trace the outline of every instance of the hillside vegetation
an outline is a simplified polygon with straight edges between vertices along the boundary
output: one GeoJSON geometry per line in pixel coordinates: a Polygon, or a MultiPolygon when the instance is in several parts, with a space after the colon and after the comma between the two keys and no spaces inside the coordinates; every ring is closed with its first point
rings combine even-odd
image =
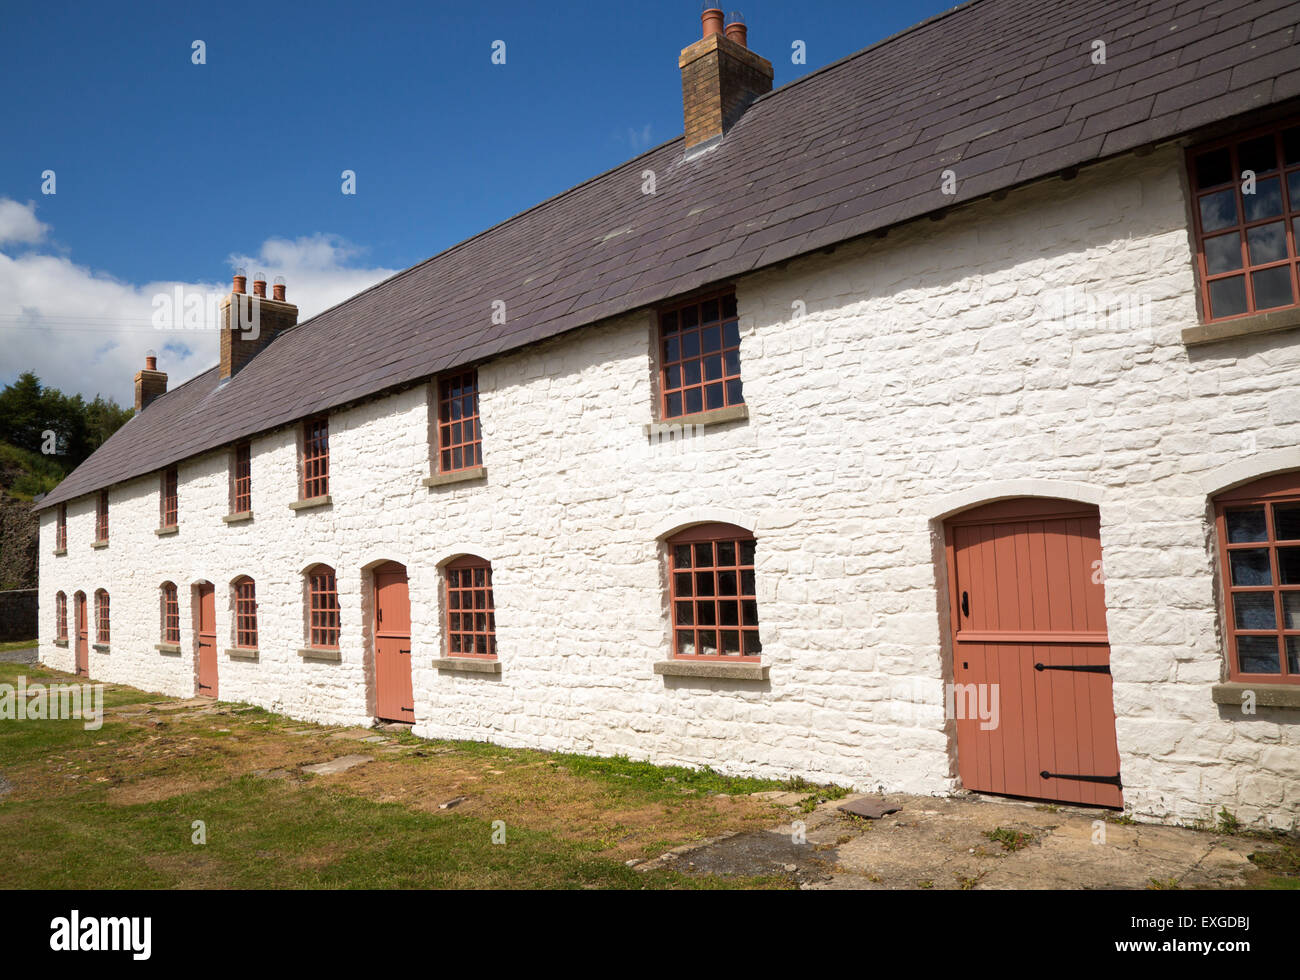
{"type": "Polygon", "coordinates": [[[30,507],[35,498],[51,490],[131,416],[134,412],[98,395],[91,401],[43,386],[35,373],[28,371],[0,392],[0,590],[31,588],[36,586],[38,522],[30,507]]]}

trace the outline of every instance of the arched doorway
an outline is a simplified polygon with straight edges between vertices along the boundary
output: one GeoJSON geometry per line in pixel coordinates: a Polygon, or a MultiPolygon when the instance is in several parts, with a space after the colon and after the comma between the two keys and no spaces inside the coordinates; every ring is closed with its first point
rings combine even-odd
{"type": "Polygon", "coordinates": [[[954,516],[945,521],[954,671],[947,706],[956,723],[959,773],[966,789],[1108,807],[1122,807],[1097,507],[1072,501],[1043,498],[1020,498],[984,505],[954,516]]]}
{"type": "Polygon", "coordinates": [[[411,664],[411,631],[408,581],[406,567],[396,562],[386,562],[373,570],[374,616],[373,630],[376,714],[381,720],[411,723],[415,721],[411,664]]]}

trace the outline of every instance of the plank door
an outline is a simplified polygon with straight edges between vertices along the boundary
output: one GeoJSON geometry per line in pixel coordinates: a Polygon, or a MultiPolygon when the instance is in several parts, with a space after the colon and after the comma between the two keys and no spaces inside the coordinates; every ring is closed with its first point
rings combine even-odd
{"type": "Polygon", "coordinates": [[[415,722],[411,665],[411,638],[408,581],[405,567],[396,563],[388,563],[374,570],[374,604],[375,614],[374,633],[376,713],[380,719],[403,722],[415,722]]]}
{"type": "Polygon", "coordinates": [[[198,666],[197,695],[217,698],[219,693],[218,684],[218,667],[215,614],[215,589],[212,584],[199,586],[198,593],[197,655],[198,666]]]}
{"type": "Polygon", "coordinates": [[[75,608],[76,632],[75,663],[75,674],[82,676],[89,676],[87,603],[85,593],[79,592],[74,596],[75,608]]]}
{"type": "Polygon", "coordinates": [[[1097,509],[1072,502],[1034,498],[999,502],[961,514],[947,523],[947,536],[955,682],[948,704],[956,707],[959,771],[964,787],[978,791],[1107,807],[1122,807],[1097,509]]]}

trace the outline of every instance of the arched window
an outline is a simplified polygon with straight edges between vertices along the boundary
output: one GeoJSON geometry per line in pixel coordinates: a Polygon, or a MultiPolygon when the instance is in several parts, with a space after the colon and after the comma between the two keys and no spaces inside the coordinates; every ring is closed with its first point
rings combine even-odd
{"type": "Polygon", "coordinates": [[[1228,641],[1230,679],[1300,684],[1300,471],[1265,478],[1217,495],[1215,502],[1228,641]]]}
{"type": "Polygon", "coordinates": [[[667,540],[670,580],[673,650],[674,657],[710,660],[759,656],[763,647],[759,636],[754,567],[755,542],[751,532],[730,524],[706,524],[690,527],[667,540]]]}
{"type": "Polygon", "coordinates": [[[475,556],[463,556],[447,564],[445,571],[446,649],[449,656],[495,659],[497,655],[495,634],[494,596],[490,561],[475,556]]]}
{"type": "Polygon", "coordinates": [[[176,644],[180,643],[180,622],[178,592],[176,585],[171,582],[164,582],[160,589],[161,635],[162,642],[176,644]]]}
{"type": "Polygon", "coordinates": [[[258,643],[257,610],[254,580],[247,576],[241,576],[232,583],[234,602],[235,647],[256,650],[258,643]]]}
{"type": "Polygon", "coordinates": [[[107,591],[101,588],[95,592],[96,643],[106,645],[110,643],[110,620],[109,615],[110,611],[109,598],[107,591]]]}
{"type": "Polygon", "coordinates": [[[340,632],[340,613],[335,572],[330,566],[316,565],[309,570],[307,586],[308,596],[308,643],[312,648],[338,649],[340,632]]]}
{"type": "Polygon", "coordinates": [[[56,593],[56,639],[66,642],[68,638],[67,613],[67,599],[66,595],[62,590],[56,593]]]}

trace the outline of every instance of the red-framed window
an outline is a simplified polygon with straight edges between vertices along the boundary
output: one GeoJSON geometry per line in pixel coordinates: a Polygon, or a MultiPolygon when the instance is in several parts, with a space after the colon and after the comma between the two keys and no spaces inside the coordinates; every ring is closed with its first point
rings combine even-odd
{"type": "Polygon", "coordinates": [[[735,292],[728,292],[659,311],[659,378],[661,419],[670,419],[744,403],[739,356],[740,343],[735,292]]]}
{"type": "Polygon", "coordinates": [[[482,445],[477,370],[471,370],[440,378],[437,383],[438,419],[437,427],[438,465],[439,472],[448,473],[482,466],[482,445]]]}
{"type": "Polygon", "coordinates": [[[56,595],[56,638],[61,641],[67,641],[68,637],[67,612],[67,598],[65,592],[59,591],[56,595]]]}
{"type": "Polygon", "coordinates": [[[1228,641],[1229,676],[1234,680],[1274,683],[1300,684],[1300,472],[1291,472],[1256,481],[1217,496],[1215,504],[1228,641]]]}
{"type": "Polygon", "coordinates": [[[109,595],[105,589],[98,589],[95,594],[96,640],[97,644],[110,644],[110,610],[109,595]]]}
{"type": "Polygon", "coordinates": [[[737,526],[725,524],[694,525],[668,539],[673,640],[673,655],[678,658],[717,660],[758,657],[762,650],[758,621],[754,566],[755,542],[752,534],[737,526]]]}
{"type": "Polygon", "coordinates": [[[475,556],[465,556],[448,563],[444,572],[445,582],[446,634],[448,656],[496,659],[494,589],[490,562],[475,556]]]}
{"type": "Polygon", "coordinates": [[[98,493],[96,517],[96,543],[109,541],[109,503],[107,490],[103,490],[98,493]]]}
{"type": "Polygon", "coordinates": [[[1300,118],[1189,149],[1188,166],[1193,195],[1198,267],[1205,320],[1221,320],[1300,304],[1300,136],[1300,118]],[[1247,193],[1246,171],[1254,172],[1254,192],[1247,193]]]}
{"type": "Polygon", "coordinates": [[[245,441],[237,444],[234,448],[231,473],[231,514],[239,514],[251,512],[251,442],[245,441]]]}
{"type": "Polygon", "coordinates": [[[258,643],[257,610],[254,580],[247,576],[242,576],[233,582],[234,604],[235,646],[241,648],[256,649],[258,643]]]}
{"type": "Polygon", "coordinates": [[[303,425],[302,442],[302,474],[301,497],[305,500],[327,495],[329,491],[329,456],[328,417],[320,417],[306,421],[303,425]]]}
{"type": "Polygon", "coordinates": [[[161,588],[161,634],[162,642],[176,644],[180,643],[180,624],[179,603],[177,586],[171,582],[164,582],[161,588]]]}
{"type": "Polygon", "coordinates": [[[176,527],[178,520],[178,469],[175,465],[164,470],[161,479],[160,506],[160,526],[164,528],[176,527]]]}
{"type": "Polygon", "coordinates": [[[56,529],[56,550],[66,551],[67,546],[67,504],[60,504],[58,509],[56,529]]]}
{"type": "Polygon", "coordinates": [[[339,647],[340,627],[340,612],[335,571],[327,565],[316,565],[308,572],[308,638],[310,647],[335,649],[339,647]]]}

